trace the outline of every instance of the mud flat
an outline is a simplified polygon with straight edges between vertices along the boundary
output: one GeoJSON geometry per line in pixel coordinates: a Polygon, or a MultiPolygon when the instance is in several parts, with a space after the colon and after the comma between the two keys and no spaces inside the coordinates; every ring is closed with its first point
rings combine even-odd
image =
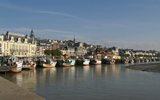
{"type": "Polygon", "coordinates": [[[131,65],[124,67],[127,68],[132,69],[145,71],[150,72],[156,72],[160,73],[160,63],[149,63],[147,64],[143,64],[131,65]]]}
{"type": "Polygon", "coordinates": [[[9,81],[1,77],[0,78],[0,100],[45,100],[45,99],[33,93],[29,92],[29,91],[24,89],[9,81]]]}

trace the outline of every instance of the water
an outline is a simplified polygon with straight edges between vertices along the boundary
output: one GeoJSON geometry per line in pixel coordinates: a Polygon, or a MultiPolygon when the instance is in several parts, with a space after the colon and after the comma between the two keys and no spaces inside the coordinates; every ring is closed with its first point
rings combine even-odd
{"type": "Polygon", "coordinates": [[[137,70],[134,70],[123,68],[127,65],[121,64],[117,64],[119,65],[98,65],[82,66],[68,67],[46,68],[37,68],[34,70],[24,70],[23,69],[21,73],[11,73],[4,75],[5,74],[0,74],[4,78],[13,82],[19,86],[28,90],[48,100],[156,100],[160,99],[159,90],[160,92],[160,87],[159,85],[160,81],[159,79],[160,73],[146,72],[141,71],[137,70]]]}

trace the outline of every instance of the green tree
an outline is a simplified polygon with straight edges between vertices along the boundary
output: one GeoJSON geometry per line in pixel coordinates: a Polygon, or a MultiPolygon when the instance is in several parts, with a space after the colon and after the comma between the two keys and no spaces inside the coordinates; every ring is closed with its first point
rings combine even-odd
{"type": "Polygon", "coordinates": [[[50,55],[51,54],[50,50],[46,50],[43,52],[47,55],[50,55]]]}
{"type": "Polygon", "coordinates": [[[57,50],[57,56],[63,55],[61,54],[63,53],[59,50],[57,50]]]}
{"type": "Polygon", "coordinates": [[[62,52],[59,50],[51,50],[51,55],[54,56],[58,56],[62,55],[62,52]]]}
{"type": "Polygon", "coordinates": [[[125,54],[121,53],[122,54],[118,54],[122,57],[129,57],[130,55],[129,54],[125,54]]]}

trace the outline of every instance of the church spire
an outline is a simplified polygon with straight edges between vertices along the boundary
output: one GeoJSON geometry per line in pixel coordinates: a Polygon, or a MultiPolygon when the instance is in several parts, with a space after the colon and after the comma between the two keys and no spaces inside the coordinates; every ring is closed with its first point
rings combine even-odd
{"type": "Polygon", "coordinates": [[[76,43],[75,34],[74,37],[74,41],[73,39],[74,43],[76,43]]]}

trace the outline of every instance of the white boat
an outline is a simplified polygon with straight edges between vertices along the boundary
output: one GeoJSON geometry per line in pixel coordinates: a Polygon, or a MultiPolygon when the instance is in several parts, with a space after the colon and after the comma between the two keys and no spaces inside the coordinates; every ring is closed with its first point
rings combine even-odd
{"type": "Polygon", "coordinates": [[[32,58],[24,58],[23,61],[22,69],[35,69],[36,67],[36,63],[32,60],[30,59],[32,58]]]}
{"type": "Polygon", "coordinates": [[[47,68],[52,68],[56,66],[57,62],[58,61],[54,61],[51,59],[45,59],[43,58],[39,60],[38,66],[44,67],[47,68]]]}
{"type": "Polygon", "coordinates": [[[14,57],[12,61],[13,61],[11,65],[11,68],[12,72],[21,72],[22,68],[23,61],[19,59],[16,57],[14,57]]]}
{"type": "Polygon", "coordinates": [[[88,59],[84,59],[83,62],[83,66],[88,66],[90,62],[90,60],[88,59]]]}
{"type": "Polygon", "coordinates": [[[74,59],[68,59],[69,63],[70,61],[71,66],[75,66],[75,64],[76,60],[74,59]]]}
{"type": "Polygon", "coordinates": [[[97,59],[91,59],[90,63],[93,65],[99,65],[103,62],[101,60],[97,59]]]}

